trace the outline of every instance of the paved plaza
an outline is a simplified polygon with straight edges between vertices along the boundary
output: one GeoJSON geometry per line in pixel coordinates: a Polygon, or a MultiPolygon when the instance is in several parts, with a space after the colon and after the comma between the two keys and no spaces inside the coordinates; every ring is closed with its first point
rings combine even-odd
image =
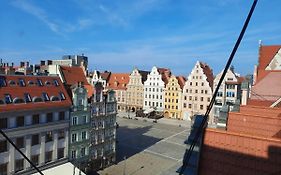
{"type": "Polygon", "coordinates": [[[117,164],[98,172],[100,175],[150,175],[165,174],[169,175],[176,174],[179,167],[181,166],[183,157],[187,146],[185,142],[190,131],[190,123],[186,121],[182,121],[167,119],[160,119],[157,123],[153,123],[152,120],[145,121],[141,117],[137,120],[118,117],[117,120],[119,127],[117,130],[117,164]],[[170,120],[171,124],[167,124],[170,120]]]}

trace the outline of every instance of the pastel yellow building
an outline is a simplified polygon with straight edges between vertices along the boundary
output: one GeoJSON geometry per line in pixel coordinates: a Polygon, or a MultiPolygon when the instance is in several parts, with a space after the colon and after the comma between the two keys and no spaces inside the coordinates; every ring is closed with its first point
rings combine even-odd
{"type": "Polygon", "coordinates": [[[177,77],[173,75],[170,77],[165,89],[165,97],[164,106],[165,104],[164,117],[166,118],[183,119],[182,116],[182,89],[185,83],[185,78],[182,76],[177,77]]]}

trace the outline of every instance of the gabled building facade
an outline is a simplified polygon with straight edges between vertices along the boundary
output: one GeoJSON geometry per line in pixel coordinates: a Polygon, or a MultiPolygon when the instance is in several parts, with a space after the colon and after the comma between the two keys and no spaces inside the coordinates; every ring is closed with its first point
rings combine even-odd
{"type": "Polygon", "coordinates": [[[165,88],[165,103],[164,101],[165,108],[164,113],[164,117],[168,118],[181,119],[182,119],[182,89],[185,82],[185,78],[181,76],[179,77],[172,75],[169,80],[165,88]]]}
{"type": "Polygon", "coordinates": [[[116,116],[117,112],[115,94],[114,90],[103,91],[103,87],[99,82],[95,86],[95,92],[91,100],[91,127],[92,125],[91,132],[91,157],[90,168],[94,170],[98,170],[106,167],[114,163],[116,159],[116,116]]]}
{"type": "MultiPolygon", "coordinates": [[[[69,110],[71,106],[71,100],[66,91],[63,84],[58,77],[42,76],[15,76],[0,75],[0,127],[35,165],[42,169],[59,165],[68,161],[69,129],[69,110]]],[[[0,174],[31,174],[32,170],[31,166],[15,149],[10,143],[1,136],[0,137],[0,174]]]]}
{"type": "Polygon", "coordinates": [[[127,106],[130,111],[134,112],[137,110],[138,110],[142,109],[143,105],[143,99],[144,85],[144,81],[146,81],[147,77],[147,75],[150,73],[147,71],[138,70],[136,67],[132,72],[129,77],[129,81],[127,87],[127,106]]]}
{"type": "Polygon", "coordinates": [[[87,90],[80,81],[77,84],[72,86],[72,102],[73,102],[70,115],[70,123],[69,130],[70,134],[69,151],[69,160],[77,167],[85,172],[86,170],[87,165],[90,160],[90,150],[91,144],[90,146],[91,126],[91,122],[90,107],[88,103],[88,94],[87,90]]]}
{"type": "Polygon", "coordinates": [[[117,110],[121,112],[125,112],[128,110],[127,107],[128,103],[127,102],[127,90],[127,86],[129,82],[129,74],[127,73],[111,73],[108,84],[107,89],[110,90],[114,90],[115,92],[117,103],[117,110]]]}
{"type": "MultiPolygon", "coordinates": [[[[183,108],[182,106],[183,114],[183,119],[186,120],[191,120],[194,115],[205,114],[206,111],[212,96],[213,80],[214,79],[212,70],[207,64],[197,61],[194,67],[188,77],[183,89],[183,108]]],[[[213,121],[212,116],[211,114],[209,117],[209,121],[213,121]]]]}
{"type": "Polygon", "coordinates": [[[105,89],[107,84],[107,80],[104,75],[108,72],[102,73],[96,70],[93,71],[95,72],[89,73],[89,76],[88,74],[87,79],[89,83],[90,84],[94,86],[96,83],[100,83],[102,84],[104,89],[105,89]]]}
{"type": "MultiPolygon", "coordinates": [[[[216,122],[219,116],[221,110],[223,106],[226,106],[230,112],[235,104],[239,106],[241,102],[242,92],[241,87],[241,83],[242,83],[244,79],[243,77],[239,77],[238,74],[234,73],[234,69],[229,69],[226,74],[224,79],[220,87],[216,97],[215,102],[213,109],[215,122],[216,122]]],[[[213,89],[216,89],[223,72],[221,72],[215,77],[214,82],[213,89]]]]}
{"type": "Polygon", "coordinates": [[[154,109],[159,112],[164,112],[164,97],[165,93],[164,92],[165,88],[165,84],[168,83],[169,75],[170,77],[171,73],[169,69],[162,68],[158,68],[155,66],[154,66],[149,74],[148,73],[147,79],[144,83],[144,94],[143,109],[145,110],[154,109]]]}

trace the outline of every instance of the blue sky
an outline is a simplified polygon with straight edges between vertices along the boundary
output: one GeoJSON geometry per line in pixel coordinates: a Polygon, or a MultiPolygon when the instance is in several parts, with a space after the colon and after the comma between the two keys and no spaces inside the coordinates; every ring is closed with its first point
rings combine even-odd
{"type": "MultiPolygon", "coordinates": [[[[150,70],[153,65],[170,68],[174,74],[187,76],[197,60],[208,63],[217,74],[223,67],[239,34],[252,2],[251,0],[124,0],[120,1],[112,0],[46,0],[42,1],[36,0],[2,0],[0,8],[0,57],[6,61],[18,63],[22,60],[38,63],[43,59],[60,59],[63,54],[84,54],[89,57],[90,69],[109,70],[116,72],[130,72],[136,66],[141,69],[150,70]]],[[[252,73],[254,66],[257,62],[258,50],[258,41],[262,40],[264,45],[281,44],[281,14],[280,10],[281,0],[260,0],[233,63],[237,72],[243,74],[252,73]]]]}

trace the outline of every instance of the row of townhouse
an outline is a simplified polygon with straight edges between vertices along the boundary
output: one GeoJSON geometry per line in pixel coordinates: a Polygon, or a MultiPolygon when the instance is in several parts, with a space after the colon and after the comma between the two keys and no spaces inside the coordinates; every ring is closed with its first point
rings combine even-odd
{"type": "MultiPolygon", "coordinates": [[[[104,81],[107,89],[112,89],[116,92],[117,108],[120,113],[129,111],[134,112],[141,109],[147,111],[156,111],[162,113],[165,117],[178,119],[189,120],[195,115],[205,113],[211,100],[213,93],[213,91],[216,87],[221,76],[222,72],[215,76],[213,75],[213,71],[207,64],[197,61],[189,76],[186,78],[182,76],[174,76],[168,68],[159,68],[155,66],[150,71],[144,71],[134,68],[131,74],[127,73],[107,73],[107,78],[102,78],[102,73],[95,73],[92,75],[98,75],[95,81],[104,81]]],[[[216,97],[215,105],[211,112],[210,121],[216,122],[221,110],[225,106],[229,106],[229,110],[231,110],[235,104],[240,104],[242,99],[242,91],[245,90],[245,99],[247,99],[249,92],[249,82],[244,88],[241,88],[243,83],[245,83],[245,78],[242,77],[234,72],[234,69],[229,69],[216,97]]]]}
{"type": "MultiPolygon", "coordinates": [[[[116,100],[114,91],[105,91],[101,83],[97,83],[93,85],[88,84],[85,74],[85,69],[79,66],[61,66],[60,64],[57,76],[11,75],[0,74],[0,129],[8,135],[16,145],[33,163],[41,169],[45,169],[59,165],[70,161],[83,171],[96,170],[110,165],[115,162],[116,148],[115,150],[116,138],[116,100]]],[[[30,174],[35,171],[31,166],[15,149],[4,137],[0,136],[0,174],[30,174]]]]}

